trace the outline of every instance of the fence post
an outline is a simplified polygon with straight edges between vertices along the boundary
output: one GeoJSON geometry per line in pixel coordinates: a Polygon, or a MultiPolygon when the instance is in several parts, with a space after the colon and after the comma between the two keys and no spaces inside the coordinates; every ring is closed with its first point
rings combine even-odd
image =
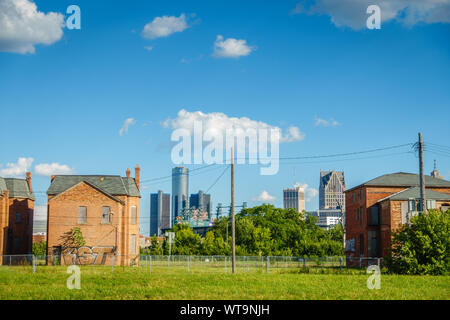
{"type": "Polygon", "coordinates": [[[12,256],[10,254],[9,258],[10,256],[9,262],[9,266],[11,266],[11,260],[12,256]]]}
{"type": "Polygon", "coordinates": [[[189,274],[190,270],[190,256],[188,256],[187,271],[189,274]]]}
{"type": "Polygon", "coordinates": [[[152,257],[150,254],[149,259],[149,271],[151,274],[152,270],[152,257]]]}
{"type": "Polygon", "coordinates": [[[112,255],[112,266],[111,264],[112,269],[111,269],[113,274],[114,270],[114,255],[112,255]]]}
{"type": "Polygon", "coordinates": [[[34,274],[36,271],[36,259],[35,255],[32,255],[33,272],[34,274]]]}
{"type": "Polygon", "coordinates": [[[377,261],[378,266],[380,269],[380,258],[378,258],[377,261]]]}
{"type": "Polygon", "coordinates": [[[360,256],[360,269],[362,269],[362,258],[360,256]]]}
{"type": "Polygon", "coordinates": [[[270,267],[270,258],[268,255],[266,259],[267,260],[266,263],[266,273],[269,273],[270,267]]]}
{"type": "Polygon", "coordinates": [[[343,258],[341,257],[339,258],[340,264],[340,271],[342,274],[343,264],[343,258]]]}
{"type": "Polygon", "coordinates": [[[305,270],[306,268],[306,259],[307,258],[303,257],[303,264],[305,270]]]}
{"type": "Polygon", "coordinates": [[[225,256],[224,259],[225,273],[227,273],[227,256],[225,256]]]}

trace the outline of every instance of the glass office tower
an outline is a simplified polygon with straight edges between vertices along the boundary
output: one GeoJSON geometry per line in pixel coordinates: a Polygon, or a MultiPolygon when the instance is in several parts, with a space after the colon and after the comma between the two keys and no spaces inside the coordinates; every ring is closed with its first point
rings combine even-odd
{"type": "Polygon", "coordinates": [[[150,236],[156,235],[161,236],[162,234],[161,229],[169,229],[171,226],[170,196],[169,194],[165,194],[160,189],[158,192],[150,195],[150,236]]]}
{"type": "Polygon", "coordinates": [[[181,215],[182,210],[189,207],[189,170],[184,167],[175,167],[172,171],[172,205],[171,228],[176,220],[176,217],[181,215]]]}

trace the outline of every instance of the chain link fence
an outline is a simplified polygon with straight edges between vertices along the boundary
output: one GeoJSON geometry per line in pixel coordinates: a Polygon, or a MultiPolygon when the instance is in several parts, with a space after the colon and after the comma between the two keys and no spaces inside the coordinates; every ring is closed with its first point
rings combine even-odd
{"type": "MultiPolygon", "coordinates": [[[[36,256],[32,255],[0,255],[0,269],[15,270],[23,270],[33,272],[51,267],[75,265],[86,267],[95,267],[99,270],[106,269],[109,273],[115,270],[136,270],[148,272],[207,272],[232,273],[232,256],[203,256],[181,255],[162,256],[142,255],[118,255],[103,253],[99,254],[91,253],[77,254],[36,256]]],[[[248,272],[258,272],[263,273],[293,271],[311,272],[315,270],[341,272],[345,269],[364,269],[371,265],[377,265],[382,268],[383,258],[359,257],[303,257],[281,256],[236,256],[236,263],[235,268],[237,273],[248,272]]]]}

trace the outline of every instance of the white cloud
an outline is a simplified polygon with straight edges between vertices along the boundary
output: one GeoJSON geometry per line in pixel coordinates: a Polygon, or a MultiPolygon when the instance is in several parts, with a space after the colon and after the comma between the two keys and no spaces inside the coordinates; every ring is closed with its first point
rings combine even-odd
{"type": "Polygon", "coordinates": [[[153,46],[145,46],[144,49],[148,51],[152,51],[153,50],[153,46]]]}
{"type": "Polygon", "coordinates": [[[339,126],[340,124],[339,122],[332,118],[331,118],[328,120],[316,117],[315,120],[315,126],[323,126],[327,127],[331,126],[332,127],[339,126]]]}
{"type": "Polygon", "coordinates": [[[298,183],[298,182],[293,186],[302,188],[305,193],[305,201],[308,202],[309,202],[319,194],[319,191],[316,189],[311,187],[310,188],[308,184],[304,183],[298,183]]]}
{"type": "Polygon", "coordinates": [[[30,169],[34,159],[30,157],[26,158],[27,157],[19,157],[17,163],[8,163],[6,164],[6,168],[0,169],[0,176],[5,177],[23,177],[26,173],[30,169]]]}
{"type": "MultiPolygon", "coordinates": [[[[178,112],[177,118],[173,119],[169,118],[162,123],[163,127],[175,129],[184,129],[193,134],[194,122],[202,122],[203,132],[208,131],[214,137],[225,139],[227,129],[232,129],[232,134],[238,137],[243,136],[248,129],[253,129],[257,131],[260,129],[278,129],[281,133],[281,128],[273,126],[261,121],[257,121],[246,117],[236,118],[238,117],[230,117],[226,114],[217,112],[209,113],[204,113],[200,111],[190,112],[183,109],[178,112]]],[[[305,136],[298,127],[290,126],[284,136],[283,134],[280,142],[291,142],[303,140],[305,136]]]]}
{"type": "Polygon", "coordinates": [[[137,121],[133,118],[127,118],[124,122],[124,123],[120,130],[119,131],[119,135],[122,136],[123,134],[127,134],[128,132],[129,127],[135,124],[136,122],[137,121]]]}
{"type": "Polygon", "coordinates": [[[246,56],[256,49],[256,47],[248,46],[246,40],[240,40],[232,38],[227,38],[229,39],[224,40],[223,36],[218,35],[214,44],[214,51],[213,56],[223,58],[238,58],[242,56],[246,56]]]}
{"type": "Polygon", "coordinates": [[[253,201],[264,202],[273,202],[275,199],[275,197],[271,195],[265,190],[263,191],[262,191],[260,195],[252,199],[253,201]]]}
{"type": "Polygon", "coordinates": [[[291,11],[295,14],[300,14],[319,15],[324,14],[330,16],[332,23],[339,27],[346,26],[356,30],[362,29],[366,27],[366,21],[369,16],[366,12],[368,5],[378,5],[381,10],[381,19],[383,23],[392,20],[397,21],[405,25],[410,26],[419,23],[450,23],[450,0],[342,0],[338,1],[334,0],[323,0],[307,1],[303,0],[296,5],[296,7],[291,11]]]}
{"type": "Polygon", "coordinates": [[[167,16],[157,17],[151,22],[145,25],[141,35],[145,38],[152,39],[162,37],[166,37],[176,32],[181,32],[189,27],[186,20],[185,14],[183,12],[179,17],[173,16],[167,16]]]}
{"type": "Polygon", "coordinates": [[[35,52],[35,45],[40,44],[49,45],[61,39],[63,34],[64,18],[62,14],[54,12],[50,12],[46,14],[37,10],[36,4],[28,0],[0,0],[0,51],[18,53],[23,54],[35,52]]]}
{"type": "Polygon", "coordinates": [[[69,167],[69,166],[57,163],[53,163],[49,164],[39,164],[35,166],[34,170],[36,174],[44,176],[48,176],[62,174],[72,174],[76,171],[74,169],[69,167]]]}

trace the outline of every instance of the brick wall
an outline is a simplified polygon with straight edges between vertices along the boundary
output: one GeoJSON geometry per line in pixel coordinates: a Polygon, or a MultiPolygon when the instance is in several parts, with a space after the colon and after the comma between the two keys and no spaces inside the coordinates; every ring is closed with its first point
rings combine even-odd
{"type": "Polygon", "coordinates": [[[63,246],[64,234],[71,231],[74,227],[78,227],[81,231],[88,247],[104,247],[113,248],[117,248],[116,253],[121,256],[126,255],[131,255],[133,251],[130,247],[130,239],[132,234],[136,234],[136,241],[134,251],[137,255],[139,252],[139,197],[117,196],[121,202],[115,200],[89,185],[83,182],[54,197],[49,196],[48,209],[47,250],[48,254],[53,254],[53,247],[63,246]],[[102,223],[102,206],[110,207],[111,212],[110,223],[102,223]],[[78,210],[80,206],[86,207],[86,224],[78,224],[78,210]],[[136,224],[131,224],[131,206],[136,206],[137,217],[136,218],[136,224]]]}

